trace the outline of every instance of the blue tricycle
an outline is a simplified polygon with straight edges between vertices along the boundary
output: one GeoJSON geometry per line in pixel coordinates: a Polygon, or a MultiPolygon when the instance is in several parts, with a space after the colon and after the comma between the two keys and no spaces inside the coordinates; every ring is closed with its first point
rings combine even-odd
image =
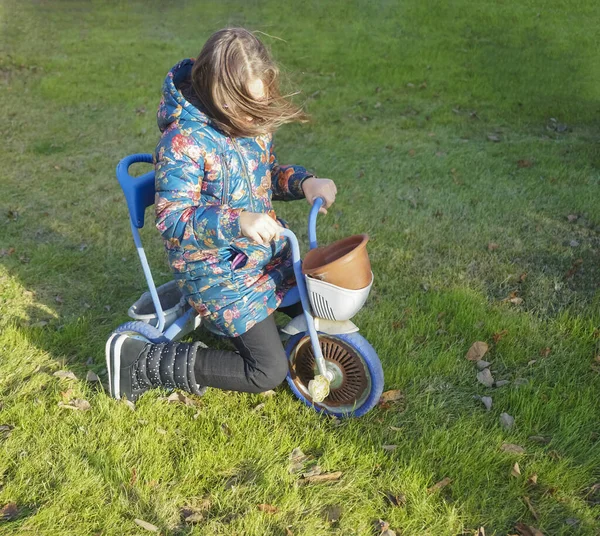
{"type": "MultiPolygon", "coordinates": [[[[377,404],[383,391],[383,370],[376,352],[366,339],[357,333],[358,329],[349,319],[363,306],[371,287],[356,291],[348,291],[304,275],[298,241],[293,232],[287,229],[281,233],[290,241],[297,285],[287,293],[281,305],[285,307],[301,302],[305,314],[292,320],[282,331],[288,338],[285,348],[289,363],[288,383],[293,393],[307,405],[320,412],[338,417],[362,416],[377,404]]],[[[115,331],[128,334],[153,343],[168,342],[179,340],[200,326],[201,318],[182,296],[174,280],[156,288],[141,241],[139,230],[143,227],[145,209],[154,204],[155,182],[153,170],[136,177],[129,175],[130,166],[137,163],[152,164],[152,154],[133,154],[122,159],[117,166],[116,175],[126,199],[133,237],[149,289],[129,310],[128,315],[135,320],[120,325],[115,331]]],[[[317,248],[316,231],[317,214],[324,201],[317,199],[310,210],[308,232],[311,250],[317,248]]]]}

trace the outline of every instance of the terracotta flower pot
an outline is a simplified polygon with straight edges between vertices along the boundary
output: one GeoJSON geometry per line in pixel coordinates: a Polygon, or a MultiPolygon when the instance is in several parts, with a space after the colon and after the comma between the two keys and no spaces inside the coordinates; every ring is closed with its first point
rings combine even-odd
{"type": "Polygon", "coordinates": [[[304,274],[339,287],[352,290],[358,290],[370,286],[372,279],[371,266],[366,247],[369,237],[365,234],[352,236],[335,242],[327,246],[313,249],[305,256],[302,269],[304,274]]]}

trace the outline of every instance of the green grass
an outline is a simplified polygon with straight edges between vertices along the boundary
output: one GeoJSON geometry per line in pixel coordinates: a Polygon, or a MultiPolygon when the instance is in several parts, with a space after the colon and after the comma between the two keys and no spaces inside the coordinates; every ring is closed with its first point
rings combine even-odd
{"type": "MultiPolygon", "coordinates": [[[[514,534],[517,521],[537,527],[547,535],[597,535],[600,531],[600,495],[588,492],[600,479],[600,374],[592,366],[599,349],[600,222],[598,218],[600,82],[598,4],[593,1],[338,2],[3,2],[0,59],[2,165],[0,205],[0,362],[0,424],[15,426],[10,434],[0,434],[0,506],[15,501],[20,511],[15,521],[0,522],[0,534],[71,535],[138,535],[146,532],[133,522],[136,517],[156,525],[164,535],[290,535],[375,535],[374,522],[381,518],[402,536],[472,534],[483,525],[488,536],[514,534]],[[286,40],[264,38],[283,65],[291,87],[301,88],[313,121],[307,126],[285,126],[277,136],[279,160],[301,164],[339,183],[339,203],[319,225],[323,242],[368,231],[376,284],[369,304],[355,321],[382,358],[387,389],[402,389],[406,403],[338,424],[303,407],[284,386],[271,398],[212,390],[193,407],[167,404],[156,391],[145,396],[133,411],[82,380],[71,383],[52,374],[66,368],[83,378],[90,367],[102,376],[104,340],[145,288],[113,167],[124,154],[152,151],[158,138],[154,115],[166,71],[181,58],[196,55],[209,33],[228,24],[242,24],[286,40]],[[288,456],[295,446],[317,459],[323,470],[344,472],[337,484],[301,486],[288,469],[288,456]],[[474,367],[463,356],[476,339],[490,342],[489,359],[497,379],[526,379],[525,385],[487,389],[476,382],[474,367]],[[210,499],[199,525],[183,524],[180,509],[210,499]],[[92,410],[80,413],[57,406],[68,388],[72,397],[88,399],[92,410]],[[504,432],[498,422],[502,411],[515,416],[515,429],[504,432]],[[526,453],[519,456],[500,451],[503,442],[520,444],[526,453]],[[342,507],[338,522],[328,522],[324,510],[333,504],[342,507]],[[391,506],[382,493],[405,494],[405,506],[391,506]],[[488,413],[473,395],[493,396],[493,409],[488,413]],[[426,490],[446,476],[453,482],[435,494],[426,490]],[[540,519],[534,520],[522,497],[529,497],[540,519]],[[503,301],[513,292],[524,300],[519,306],[503,301]],[[264,502],[279,509],[270,515],[256,508],[264,502]],[[549,445],[528,439],[536,434],[551,438],[549,445]],[[517,460],[523,476],[509,476],[517,460]],[[535,472],[538,485],[526,485],[535,472]],[[494,333],[508,332],[495,344],[494,333]]],[[[159,283],[170,279],[158,233],[150,226],[142,233],[159,283]]],[[[305,239],[306,204],[279,206],[280,212],[305,239]]]]}

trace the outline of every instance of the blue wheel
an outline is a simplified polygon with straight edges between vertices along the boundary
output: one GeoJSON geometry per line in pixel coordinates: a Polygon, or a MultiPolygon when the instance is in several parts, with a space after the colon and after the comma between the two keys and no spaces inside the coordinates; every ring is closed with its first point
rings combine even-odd
{"type": "Polygon", "coordinates": [[[307,405],[318,411],[338,417],[359,417],[365,414],[377,404],[383,391],[384,379],[382,366],[376,352],[366,339],[357,333],[338,335],[319,334],[320,345],[328,368],[334,371],[334,379],[331,383],[329,396],[322,403],[313,403],[308,390],[308,384],[318,371],[310,338],[306,332],[293,336],[285,346],[290,369],[287,377],[287,381],[294,394],[307,405]]]}
{"type": "Polygon", "coordinates": [[[147,341],[153,343],[169,342],[159,330],[151,325],[141,321],[129,321],[117,327],[112,333],[121,333],[130,335],[132,337],[147,341]]]}

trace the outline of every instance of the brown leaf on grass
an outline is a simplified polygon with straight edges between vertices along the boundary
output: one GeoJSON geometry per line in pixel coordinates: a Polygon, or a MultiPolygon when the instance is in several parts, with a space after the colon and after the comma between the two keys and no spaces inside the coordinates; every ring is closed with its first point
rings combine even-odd
{"type": "Polygon", "coordinates": [[[194,400],[183,393],[179,392],[173,392],[167,397],[161,397],[160,399],[168,402],[169,403],[173,403],[177,404],[179,403],[183,404],[187,406],[197,406],[200,404],[198,401],[194,400]]]}
{"type": "Polygon", "coordinates": [[[515,305],[520,305],[524,302],[523,298],[515,296],[516,297],[508,298],[510,299],[506,300],[515,305]]]}
{"type": "Polygon", "coordinates": [[[288,469],[289,473],[296,473],[301,472],[305,464],[310,460],[312,460],[312,457],[308,455],[305,455],[299,447],[293,449],[289,456],[290,464],[288,469]]]}
{"type": "Polygon", "coordinates": [[[314,476],[319,475],[322,473],[322,469],[320,465],[316,464],[311,467],[305,472],[304,472],[300,475],[304,478],[306,478],[314,476]]]}
{"type": "Polygon", "coordinates": [[[488,251],[494,251],[498,249],[499,247],[499,245],[497,243],[493,242],[489,242],[487,246],[488,251]]]}
{"type": "Polygon", "coordinates": [[[527,485],[532,486],[536,485],[538,480],[538,477],[537,473],[533,473],[528,479],[526,483],[527,485]]]}
{"type": "Polygon", "coordinates": [[[130,486],[134,486],[137,481],[137,471],[135,467],[132,467],[131,471],[131,475],[129,483],[130,486]]]}
{"type": "Polygon", "coordinates": [[[538,529],[529,525],[522,523],[516,523],[515,528],[521,536],[544,536],[544,534],[538,529]]]}
{"type": "Polygon", "coordinates": [[[389,523],[380,519],[377,523],[377,527],[380,531],[380,536],[396,536],[395,532],[389,528],[389,523]]]}
{"type": "Polygon", "coordinates": [[[61,379],[77,380],[77,378],[74,373],[66,370],[62,370],[58,371],[55,371],[53,375],[61,379]]]}
{"type": "Polygon", "coordinates": [[[551,441],[551,437],[549,437],[538,435],[533,435],[528,437],[529,440],[539,444],[549,444],[551,441]]]}
{"type": "Polygon", "coordinates": [[[525,453],[525,449],[519,445],[507,443],[503,443],[500,449],[505,452],[512,454],[516,454],[520,455],[525,453]]]}
{"type": "Polygon", "coordinates": [[[16,503],[8,503],[0,509],[0,520],[5,521],[10,521],[16,519],[19,513],[18,507],[17,507],[16,503]]]}
{"type": "Polygon", "coordinates": [[[327,505],[323,510],[323,516],[326,522],[333,523],[337,523],[341,517],[342,511],[342,507],[339,505],[327,505]]]}
{"type": "Polygon", "coordinates": [[[289,527],[285,527],[286,532],[286,536],[294,536],[294,534],[289,527]]]}
{"type": "Polygon", "coordinates": [[[515,463],[512,468],[511,471],[511,476],[516,477],[522,476],[521,475],[521,473],[520,468],[518,463],[515,463]]]}
{"type": "Polygon", "coordinates": [[[66,402],[67,402],[73,398],[74,390],[71,388],[70,388],[63,392],[61,392],[61,397],[65,403],[66,402]]]}
{"type": "Polygon", "coordinates": [[[549,356],[551,352],[551,348],[549,347],[544,347],[546,348],[542,348],[539,353],[541,357],[545,357],[544,358],[549,356]]]}
{"type": "Polygon", "coordinates": [[[6,439],[11,435],[13,428],[14,430],[14,426],[4,424],[6,425],[0,425],[0,438],[5,439],[6,439]]]}
{"type": "Polygon", "coordinates": [[[523,496],[523,500],[532,515],[536,521],[539,520],[539,516],[532,504],[529,497],[527,496],[523,496]]]}
{"type": "Polygon", "coordinates": [[[380,404],[399,401],[404,399],[404,395],[402,391],[398,390],[390,390],[383,393],[382,394],[379,401],[380,404]]]}
{"type": "Polygon", "coordinates": [[[260,403],[252,409],[252,412],[256,412],[255,413],[260,411],[264,408],[266,404],[264,403],[260,403]]]}
{"type": "Polygon", "coordinates": [[[272,505],[262,503],[264,504],[258,504],[257,507],[260,510],[265,513],[271,514],[275,514],[279,511],[278,508],[272,505]]]}
{"type": "Polygon", "coordinates": [[[427,490],[430,494],[438,491],[442,489],[451,483],[452,481],[450,478],[446,477],[445,478],[438,482],[432,486],[427,490]]]}
{"type": "Polygon", "coordinates": [[[341,471],[336,471],[338,472],[327,473],[311,476],[304,478],[299,481],[302,484],[311,484],[332,482],[336,482],[341,478],[343,474],[341,471]]]}
{"type": "Polygon", "coordinates": [[[9,247],[8,249],[4,249],[0,250],[0,257],[9,256],[13,255],[15,252],[16,251],[14,247],[9,247]]]}
{"type": "Polygon", "coordinates": [[[494,344],[498,344],[498,342],[508,334],[508,330],[504,329],[499,332],[494,333],[492,337],[493,337],[494,344]]]}
{"type": "Polygon", "coordinates": [[[519,283],[523,283],[526,279],[528,274],[526,273],[528,272],[524,272],[519,276],[518,281],[519,283]]]}
{"type": "Polygon", "coordinates": [[[582,264],[583,264],[583,260],[582,258],[578,258],[573,262],[571,267],[565,275],[564,277],[565,279],[569,279],[573,277],[579,270],[582,264]]]}
{"type": "Polygon", "coordinates": [[[180,512],[184,522],[188,524],[193,524],[202,522],[204,519],[204,514],[196,508],[187,506],[182,508],[180,512]]]}
{"type": "Polygon", "coordinates": [[[389,491],[384,491],[383,494],[387,500],[392,506],[397,507],[401,507],[405,506],[407,501],[405,495],[401,493],[396,493],[389,491]]]}
{"type": "Polygon", "coordinates": [[[520,159],[522,160],[518,160],[517,164],[519,168],[528,168],[533,166],[533,162],[531,160],[525,159],[520,159]]]}
{"type": "Polygon", "coordinates": [[[489,348],[487,343],[483,341],[478,341],[473,343],[465,356],[467,360],[473,361],[477,361],[482,360],[483,357],[487,352],[489,348]]]}
{"type": "Polygon", "coordinates": [[[152,524],[137,518],[133,520],[137,525],[146,530],[152,532],[158,532],[159,528],[156,526],[152,524]]]}
{"type": "Polygon", "coordinates": [[[58,402],[58,406],[65,409],[84,411],[91,409],[91,405],[87,400],[81,399],[72,399],[68,403],[58,402]]]}

